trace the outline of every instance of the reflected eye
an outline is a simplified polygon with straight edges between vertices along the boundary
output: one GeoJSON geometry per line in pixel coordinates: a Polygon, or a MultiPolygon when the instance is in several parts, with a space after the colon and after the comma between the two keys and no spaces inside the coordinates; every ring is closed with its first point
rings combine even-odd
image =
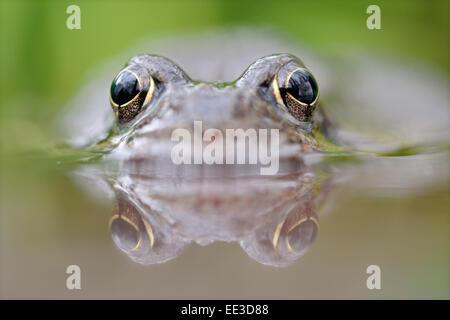
{"type": "Polygon", "coordinates": [[[286,238],[286,246],[290,252],[295,252],[300,253],[309,248],[309,247],[314,241],[317,235],[318,229],[318,224],[315,220],[311,219],[305,219],[300,221],[289,229],[286,238]]]}
{"type": "Polygon", "coordinates": [[[123,71],[115,78],[111,86],[111,90],[110,92],[112,101],[119,106],[125,105],[134,99],[141,91],[141,86],[136,74],[130,71],[123,71]]]}
{"type": "Polygon", "coordinates": [[[312,75],[307,70],[303,69],[297,69],[290,74],[287,79],[285,87],[285,95],[289,95],[300,102],[308,105],[314,102],[318,95],[318,87],[316,82],[312,75]]]}
{"type": "Polygon", "coordinates": [[[110,223],[110,229],[112,233],[115,242],[119,248],[127,252],[138,249],[142,243],[139,227],[131,220],[124,216],[115,215],[111,218],[110,223]]]}

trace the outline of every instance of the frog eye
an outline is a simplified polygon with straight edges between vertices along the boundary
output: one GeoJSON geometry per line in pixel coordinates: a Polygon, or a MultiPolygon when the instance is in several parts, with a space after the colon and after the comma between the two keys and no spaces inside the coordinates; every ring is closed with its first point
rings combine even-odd
{"type": "Polygon", "coordinates": [[[118,119],[119,123],[127,122],[133,119],[139,112],[143,106],[150,101],[154,88],[154,83],[153,78],[149,75],[149,80],[141,78],[136,72],[127,69],[120,72],[113,81],[110,90],[110,101],[118,119]]]}
{"type": "Polygon", "coordinates": [[[135,99],[142,89],[138,76],[133,72],[126,70],[120,73],[119,73],[112,83],[110,92],[112,101],[119,106],[124,106],[129,103],[134,99],[135,99]]]}
{"type": "Polygon", "coordinates": [[[277,82],[276,78],[274,79],[276,87],[274,90],[278,89],[279,99],[289,110],[292,115],[297,119],[301,121],[311,121],[312,115],[316,107],[319,95],[319,91],[317,83],[312,74],[306,68],[297,68],[290,72],[283,83],[277,82]]]}

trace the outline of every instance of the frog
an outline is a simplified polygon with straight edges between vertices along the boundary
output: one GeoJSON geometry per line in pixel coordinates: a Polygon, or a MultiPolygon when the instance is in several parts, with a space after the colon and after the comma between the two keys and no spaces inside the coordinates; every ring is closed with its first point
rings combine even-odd
{"type": "MultiPolygon", "coordinates": [[[[320,152],[325,147],[315,137],[315,133],[328,134],[331,122],[319,108],[319,86],[313,74],[297,56],[285,53],[265,56],[252,63],[234,82],[209,82],[191,79],[183,69],[170,59],[157,55],[141,55],[133,57],[114,77],[109,92],[109,99],[115,121],[108,137],[96,145],[108,148],[107,159],[115,159],[119,164],[110,183],[115,195],[115,203],[109,225],[114,243],[133,260],[142,264],[162,263],[174,258],[192,241],[205,246],[215,241],[238,241],[243,249],[256,261],[270,266],[288,266],[307,252],[318,234],[319,224],[314,202],[330,189],[323,186],[328,179],[317,179],[312,171],[303,161],[304,155],[320,152]],[[237,139],[236,151],[242,151],[246,160],[252,156],[251,139],[245,133],[254,130],[260,134],[276,129],[278,141],[270,141],[278,147],[277,172],[266,176],[261,174],[262,163],[228,163],[226,151],[212,163],[173,163],[174,131],[182,129],[192,133],[196,122],[201,122],[205,131],[200,140],[218,141],[229,130],[241,130],[244,134],[243,140],[237,139]],[[205,138],[207,131],[223,133],[218,136],[205,138]],[[238,150],[238,145],[247,142],[247,148],[238,150]]],[[[209,145],[202,145],[199,152],[204,153],[209,145]]]]}

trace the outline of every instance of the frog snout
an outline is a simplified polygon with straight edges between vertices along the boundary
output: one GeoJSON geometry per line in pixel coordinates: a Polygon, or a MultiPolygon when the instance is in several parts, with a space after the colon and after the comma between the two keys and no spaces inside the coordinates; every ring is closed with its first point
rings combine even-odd
{"type": "Polygon", "coordinates": [[[277,174],[279,169],[291,171],[298,169],[298,161],[290,159],[285,163],[277,156],[286,147],[291,147],[286,134],[282,129],[280,123],[265,115],[263,111],[269,107],[265,102],[252,92],[248,90],[242,90],[218,89],[207,84],[202,84],[191,90],[176,92],[162,99],[162,104],[159,109],[159,113],[148,122],[137,129],[126,143],[126,155],[128,159],[139,159],[146,169],[152,168],[160,172],[181,174],[182,165],[189,164],[196,164],[201,166],[184,170],[189,174],[197,175],[199,169],[202,175],[220,175],[249,174],[262,175],[277,174]]]}

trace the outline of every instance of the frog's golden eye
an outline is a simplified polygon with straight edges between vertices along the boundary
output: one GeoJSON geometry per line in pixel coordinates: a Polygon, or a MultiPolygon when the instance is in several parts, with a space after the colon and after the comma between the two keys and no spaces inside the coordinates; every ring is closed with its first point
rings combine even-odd
{"type": "Polygon", "coordinates": [[[287,74],[283,82],[281,79],[274,78],[274,89],[278,102],[284,104],[295,118],[301,121],[311,121],[313,113],[317,105],[319,95],[319,91],[317,83],[313,75],[306,68],[296,68],[287,74]]]}
{"type": "Polygon", "coordinates": [[[298,212],[295,212],[287,217],[286,220],[278,224],[274,231],[272,241],[273,248],[293,254],[303,254],[312,244],[314,242],[319,230],[319,225],[318,220],[314,217],[301,217],[297,220],[298,216],[298,212]],[[284,241],[284,247],[282,244],[284,241]]]}
{"type": "Polygon", "coordinates": [[[134,208],[128,207],[129,210],[125,210],[124,214],[129,215],[117,214],[113,215],[110,221],[110,230],[113,237],[114,241],[119,248],[126,252],[130,252],[138,250],[144,245],[144,246],[152,250],[154,243],[154,236],[152,227],[147,221],[141,218],[134,208]]]}
{"type": "Polygon", "coordinates": [[[113,235],[115,242],[119,248],[127,252],[129,251],[136,250],[141,246],[142,242],[141,236],[141,232],[139,226],[135,222],[131,221],[128,217],[116,215],[111,218],[110,223],[110,229],[113,235]]]}
{"type": "Polygon", "coordinates": [[[144,79],[136,72],[128,69],[125,69],[116,76],[112,83],[110,90],[110,99],[112,107],[116,114],[119,123],[127,122],[133,119],[139,112],[143,106],[149,102],[152,96],[154,88],[154,80],[150,75],[144,79]]]}

